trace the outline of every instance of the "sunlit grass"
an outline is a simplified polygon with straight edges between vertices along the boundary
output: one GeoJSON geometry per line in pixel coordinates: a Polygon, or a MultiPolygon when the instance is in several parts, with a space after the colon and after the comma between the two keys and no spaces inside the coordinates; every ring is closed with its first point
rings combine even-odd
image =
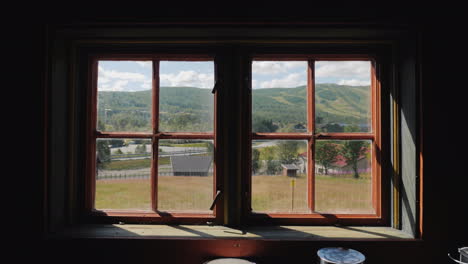
{"type": "Polygon", "coordinates": [[[163,210],[176,210],[199,211],[209,211],[209,208],[213,199],[213,176],[164,176],[158,178],[158,209],[163,210]]]}
{"type": "Polygon", "coordinates": [[[305,176],[294,178],[278,175],[273,176],[271,175],[252,176],[252,210],[260,212],[308,212],[307,195],[307,179],[305,176]],[[294,202],[293,199],[293,187],[294,189],[294,202]],[[295,183],[291,184],[294,179],[295,183]]]}
{"type": "MultiPolygon", "coordinates": [[[[316,175],[316,186],[315,199],[316,211],[324,213],[372,213],[371,179],[368,175],[363,175],[359,180],[349,176],[324,176],[316,175]]],[[[254,211],[261,212],[304,213],[308,212],[307,197],[307,179],[304,175],[295,179],[294,187],[291,183],[292,178],[284,176],[265,176],[252,176],[252,207],[254,211]],[[292,200],[292,192],[294,188],[294,204],[292,200]]],[[[159,184],[158,191],[158,209],[165,210],[207,211],[213,199],[213,176],[206,177],[184,176],[163,176],[158,179],[159,184]]],[[[97,180],[96,185],[96,208],[101,209],[150,209],[150,180],[135,179],[134,180],[97,180]]]]}
{"type": "Polygon", "coordinates": [[[151,208],[150,187],[151,189],[150,180],[146,179],[133,179],[129,180],[100,180],[96,181],[95,207],[98,209],[140,209],[147,210],[151,208]]]}
{"type": "MultiPolygon", "coordinates": [[[[106,162],[101,165],[102,169],[107,170],[130,170],[135,169],[150,168],[151,166],[151,159],[129,159],[125,160],[113,160],[109,162],[106,162]]],[[[161,165],[166,165],[170,164],[170,158],[168,157],[160,157],[158,160],[158,164],[161,165]]]]}

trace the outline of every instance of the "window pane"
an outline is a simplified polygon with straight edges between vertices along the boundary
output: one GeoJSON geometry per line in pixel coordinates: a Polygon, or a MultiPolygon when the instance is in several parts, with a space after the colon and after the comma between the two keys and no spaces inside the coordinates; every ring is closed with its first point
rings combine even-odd
{"type": "Polygon", "coordinates": [[[150,186],[151,151],[151,141],[148,139],[97,139],[96,142],[96,186],[95,205],[96,209],[151,209],[150,186]]]}
{"type": "Polygon", "coordinates": [[[152,94],[152,61],[98,61],[97,116],[97,129],[101,131],[115,132],[116,131],[125,131],[150,132],[152,126],[151,122],[152,94]]]}
{"type": "Polygon", "coordinates": [[[158,209],[163,211],[167,210],[171,211],[175,210],[194,211],[208,211],[213,199],[213,140],[192,140],[175,139],[171,140],[159,140],[158,168],[158,209]]]}
{"type": "Polygon", "coordinates": [[[317,61],[315,64],[315,123],[316,131],[321,132],[371,132],[371,80],[371,65],[369,61],[317,61]]]}
{"type": "Polygon", "coordinates": [[[306,87],[307,81],[307,61],[252,61],[252,132],[307,132],[307,91],[306,87]]]}
{"type": "Polygon", "coordinates": [[[307,187],[308,183],[307,176],[307,141],[301,140],[254,140],[252,144],[252,207],[253,211],[262,212],[277,212],[298,213],[309,212],[307,200],[307,187]]]}
{"type": "Polygon", "coordinates": [[[159,106],[160,111],[159,118],[159,130],[167,132],[208,132],[213,131],[214,99],[212,92],[214,85],[214,65],[213,61],[194,62],[180,61],[160,61],[160,91],[159,95],[160,99],[159,106]]]}
{"type": "Polygon", "coordinates": [[[372,190],[371,141],[367,140],[317,140],[315,146],[315,211],[322,213],[337,213],[341,214],[368,213],[375,213],[372,203],[372,190]]]}

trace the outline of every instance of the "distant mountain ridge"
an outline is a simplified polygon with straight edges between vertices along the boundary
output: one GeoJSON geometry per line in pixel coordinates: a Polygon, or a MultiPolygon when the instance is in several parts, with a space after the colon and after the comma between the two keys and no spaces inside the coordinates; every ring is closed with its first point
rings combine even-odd
{"type": "MultiPolygon", "coordinates": [[[[317,84],[315,88],[315,105],[316,113],[324,122],[349,123],[366,123],[369,114],[370,92],[369,86],[350,86],[334,84],[317,84]]],[[[277,122],[294,123],[306,123],[306,86],[300,86],[295,88],[279,88],[253,89],[252,97],[253,118],[271,119],[277,122]]],[[[213,107],[211,89],[203,89],[191,87],[161,87],[159,96],[160,100],[159,106],[161,114],[169,116],[179,113],[191,113],[195,115],[207,115],[213,107]]],[[[132,92],[118,92],[108,91],[98,92],[99,115],[104,115],[104,109],[110,109],[114,112],[129,111],[151,112],[151,90],[132,92]]]]}

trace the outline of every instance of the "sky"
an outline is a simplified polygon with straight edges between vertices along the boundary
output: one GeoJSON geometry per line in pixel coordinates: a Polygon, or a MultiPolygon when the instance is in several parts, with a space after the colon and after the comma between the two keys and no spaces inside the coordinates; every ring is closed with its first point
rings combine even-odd
{"type": "MultiPolygon", "coordinates": [[[[139,91],[151,89],[151,85],[152,65],[151,61],[99,61],[98,68],[98,91],[139,91]]],[[[271,88],[291,88],[307,84],[307,61],[254,61],[252,64],[252,85],[253,89],[271,88]]],[[[160,61],[160,86],[186,86],[212,89],[214,84],[214,63],[209,61],[200,62],[168,61],[160,61]]],[[[315,68],[316,83],[334,83],[342,85],[370,85],[370,63],[365,61],[317,61],[315,68]]]]}
{"type": "MultiPolygon", "coordinates": [[[[252,64],[252,87],[255,89],[283,87],[281,88],[291,88],[307,84],[307,61],[254,61],[252,64]]],[[[315,83],[333,83],[341,85],[349,85],[353,86],[366,85],[370,85],[370,62],[362,61],[317,61],[315,67],[315,83]]]]}

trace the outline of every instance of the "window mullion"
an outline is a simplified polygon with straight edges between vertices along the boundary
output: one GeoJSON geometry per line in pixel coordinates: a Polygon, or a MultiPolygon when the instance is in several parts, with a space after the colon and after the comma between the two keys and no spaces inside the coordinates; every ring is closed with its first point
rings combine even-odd
{"type": "MultiPolygon", "coordinates": [[[[308,65],[307,76],[308,74],[307,83],[307,107],[308,131],[314,135],[315,131],[315,60],[309,60],[308,65]]],[[[308,203],[310,211],[314,213],[315,207],[315,182],[314,155],[315,137],[311,136],[308,141],[308,146],[307,155],[308,159],[307,162],[308,168],[307,172],[308,180],[308,203]]]]}
{"type": "Polygon", "coordinates": [[[158,203],[158,147],[159,138],[156,136],[159,130],[159,60],[153,59],[152,62],[152,70],[153,68],[152,77],[152,129],[153,133],[152,140],[152,150],[151,175],[151,206],[152,210],[157,211],[158,203]]]}

